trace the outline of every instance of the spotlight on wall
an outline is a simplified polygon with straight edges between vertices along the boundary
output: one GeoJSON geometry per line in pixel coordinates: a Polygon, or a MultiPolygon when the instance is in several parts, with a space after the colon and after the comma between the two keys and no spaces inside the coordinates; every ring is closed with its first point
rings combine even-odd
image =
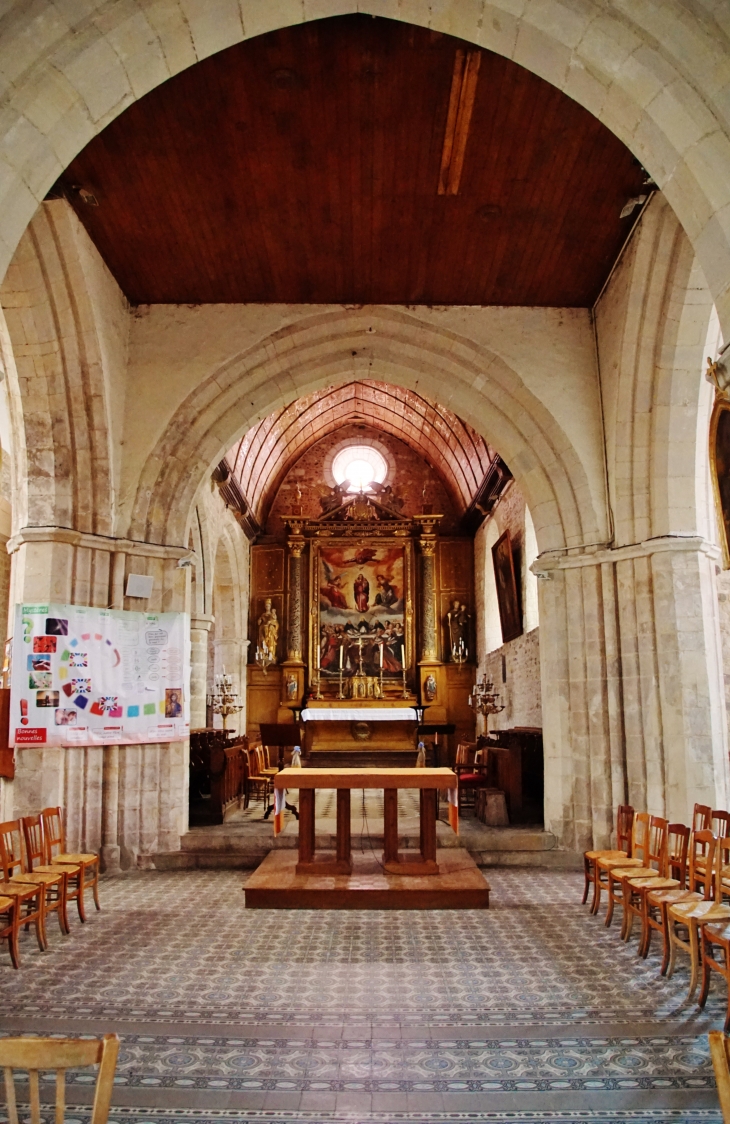
{"type": "Polygon", "coordinates": [[[194,563],[193,558],[185,557],[178,560],[177,564],[177,568],[184,569],[193,567],[194,563]]]}

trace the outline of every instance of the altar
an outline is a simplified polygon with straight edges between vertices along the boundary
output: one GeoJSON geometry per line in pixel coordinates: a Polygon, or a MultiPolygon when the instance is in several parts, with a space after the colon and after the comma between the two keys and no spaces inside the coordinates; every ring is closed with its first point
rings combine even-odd
{"type": "Polygon", "coordinates": [[[415,764],[418,724],[426,708],[428,725],[454,725],[456,739],[473,737],[475,720],[469,701],[474,680],[473,639],[473,556],[464,539],[439,539],[440,514],[423,513],[406,518],[382,502],[378,495],[340,494],[335,505],[319,518],[286,519],[286,546],[269,541],[252,547],[250,646],[250,667],[247,688],[247,733],[256,739],[262,724],[299,722],[301,714],[303,756],[306,763],[323,767],[344,764],[409,766],[415,764]]]}
{"type": "Polygon", "coordinates": [[[285,792],[299,789],[299,839],[298,854],[290,850],[272,850],[245,884],[246,908],[405,909],[460,909],[488,908],[490,887],[466,849],[454,847],[438,847],[436,828],[439,791],[449,792],[449,823],[458,832],[458,782],[456,774],[448,768],[374,768],[365,770],[349,768],[314,769],[288,768],[278,772],[274,782],[277,795],[277,815],[283,815],[285,792]],[[384,799],[382,855],[374,839],[369,852],[351,850],[351,789],[383,789],[384,799]],[[420,791],[420,844],[417,851],[400,850],[399,843],[397,793],[402,788],[420,791]],[[336,850],[316,853],[315,792],[324,789],[337,790],[336,850]]]}
{"type": "Polygon", "coordinates": [[[415,707],[404,706],[401,700],[384,701],[370,706],[353,706],[351,700],[339,701],[335,699],[319,703],[313,700],[301,715],[304,731],[303,747],[305,759],[311,758],[314,747],[318,754],[351,754],[365,751],[388,752],[415,755],[415,739],[418,722],[415,707]]]}

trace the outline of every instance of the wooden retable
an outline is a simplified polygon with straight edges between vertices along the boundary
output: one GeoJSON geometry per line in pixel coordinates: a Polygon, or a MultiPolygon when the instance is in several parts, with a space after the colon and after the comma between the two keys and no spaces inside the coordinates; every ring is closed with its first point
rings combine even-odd
{"type": "Polygon", "coordinates": [[[275,775],[274,784],[276,789],[299,789],[299,857],[296,874],[352,874],[350,817],[352,789],[384,789],[384,840],[383,865],[385,873],[421,875],[439,873],[436,848],[437,791],[458,788],[458,779],[450,768],[307,768],[287,768],[275,775]],[[402,788],[420,789],[420,853],[411,855],[398,853],[398,814],[397,791],[402,788]],[[319,789],[337,789],[336,856],[315,854],[315,790],[319,789]]]}

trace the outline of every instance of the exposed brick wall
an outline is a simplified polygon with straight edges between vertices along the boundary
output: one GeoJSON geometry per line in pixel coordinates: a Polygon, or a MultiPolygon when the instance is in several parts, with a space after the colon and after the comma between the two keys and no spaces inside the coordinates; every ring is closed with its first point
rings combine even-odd
{"type": "Polygon", "coordinates": [[[387,480],[404,500],[403,515],[407,518],[426,510],[445,514],[440,527],[445,534],[455,530],[458,519],[454,501],[449,495],[439,476],[429,464],[402,441],[373,427],[362,425],[348,425],[329,435],[310,448],[288,472],[273,503],[266,528],[267,534],[282,538],[285,533],[285,520],[293,514],[300,514],[308,518],[317,518],[323,514],[319,501],[320,490],[325,483],[324,464],[332,448],[348,438],[357,441],[371,439],[386,447],[395,465],[394,474],[387,480]],[[297,486],[301,492],[301,500],[297,496],[297,486]]]}

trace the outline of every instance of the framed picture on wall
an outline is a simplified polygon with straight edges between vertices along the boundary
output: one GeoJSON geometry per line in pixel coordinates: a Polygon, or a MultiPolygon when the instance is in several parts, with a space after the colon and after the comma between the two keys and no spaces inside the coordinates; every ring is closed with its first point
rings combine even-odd
{"type": "Polygon", "coordinates": [[[507,642],[516,638],[522,634],[522,625],[520,607],[515,576],[513,555],[509,531],[505,531],[492,548],[494,570],[503,642],[507,642]]]}
{"type": "Polygon", "coordinates": [[[718,397],[715,403],[710,426],[710,462],[718,526],[723,554],[724,568],[730,568],[730,402],[718,397]]]}

